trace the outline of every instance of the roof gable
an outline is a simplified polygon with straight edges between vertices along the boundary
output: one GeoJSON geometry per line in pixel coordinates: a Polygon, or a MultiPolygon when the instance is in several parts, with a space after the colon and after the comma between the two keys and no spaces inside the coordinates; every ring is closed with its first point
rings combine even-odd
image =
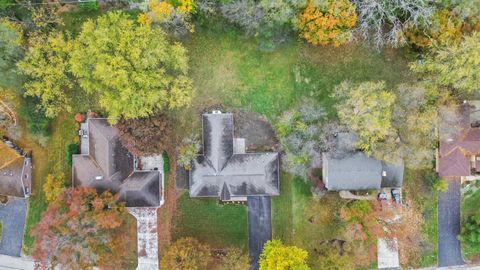
{"type": "Polygon", "coordinates": [[[234,153],[233,122],[233,114],[205,114],[202,116],[204,129],[204,155],[199,155],[192,163],[192,169],[189,174],[190,184],[190,195],[193,197],[215,197],[226,198],[244,196],[279,195],[278,153],[234,153]]]}

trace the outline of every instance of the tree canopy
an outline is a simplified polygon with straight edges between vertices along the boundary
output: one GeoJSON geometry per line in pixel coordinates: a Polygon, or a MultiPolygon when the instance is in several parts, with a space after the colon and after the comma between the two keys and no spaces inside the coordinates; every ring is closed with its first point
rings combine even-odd
{"type": "MultiPolygon", "coordinates": [[[[22,40],[23,33],[22,29],[19,24],[13,22],[6,19],[0,18],[0,86],[10,87],[16,85],[19,80],[18,80],[16,72],[15,63],[17,61],[22,57],[23,53],[23,38],[22,40]]],[[[0,11],[1,9],[1,2],[0,4],[0,11]]]]}
{"type": "Polygon", "coordinates": [[[358,147],[363,150],[368,154],[372,154],[372,149],[375,149],[376,144],[395,134],[392,124],[392,107],[395,101],[395,95],[390,91],[386,90],[385,82],[365,82],[358,84],[353,84],[344,80],[335,90],[333,96],[339,100],[337,107],[337,112],[341,122],[346,125],[359,136],[358,147]]]}
{"type": "Polygon", "coordinates": [[[201,244],[197,239],[190,237],[186,237],[177,240],[170,246],[161,260],[161,268],[163,269],[182,270],[186,269],[191,270],[198,270],[207,269],[208,264],[211,259],[210,254],[210,249],[208,245],[201,244]]]}
{"type": "Polygon", "coordinates": [[[24,58],[18,64],[20,72],[27,76],[29,79],[24,85],[26,91],[26,95],[37,97],[40,101],[39,107],[44,111],[46,116],[52,118],[56,116],[60,111],[65,110],[69,111],[71,109],[70,102],[71,93],[74,86],[74,82],[70,73],[69,54],[72,48],[71,42],[67,41],[64,35],[59,32],[53,32],[47,36],[37,35],[30,39],[30,46],[24,58]]]}
{"type": "Polygon", "coordinates": [[[73,74],[77,77],[81,87],[89,93],[98,94],[100,104],[108,113],[110,117],[117,117],[122,116],[126,119],[147,117],[161,110],[178,108],[189,104],[193,90],[192,82],[187,75],[188,71],[188,61],[185,49],[178,43],[170,44],[161,30],[143,25],[138,25],[124,14],[117,12],[110,12],[94,21],[90,20],[83,24],[82,30],[74,43],[70,61],[73,74]]]}
{"type": "Polygon", "coordinates": [[[283,244],[280,240],[271,240],[265,243],[262,253],[260,257],[260,270],[310,270],[306,262],[308,256],[308,252],[302,249],[295,246],[287,246],[283,244]]]}
{"type": "Polygon", "coordinates": [[[90,269],[95,266],[102,268],[123,268],[135,260],[136,250],[130,249],[131,243],[135,241],[135,235],[125,231],[133,224],[127,222],[129,215],[122,204],[117,203],[118,198],[107,191],[99,195],[94,189],[86,188],[69,188],[59,195],[59,199],[52,202],[42,216],[41,220],[32,232],[35,239],[33,257],[46,268],[53,268],[58,265],[68,269],[90,269]]]}
{"type": "Polygon", "coordinates": [[[480,33],[475,32],[470,36],[464,37],[463,41],[457,44],[438,50],[427,57],[423,63],[413,63],[411,66],[412,70],[418,72],[426,77],[426,82],[440,91],[443,88],[451,89],[453,93],[462,97],[468,97],[480,90],[480,33]]]}
{"type": "Polygon", "coordinates": [[[151,116],[153,117],[128,120],[122,119],[116,125],[119,130],[120,142],[132,153],[140,156],[154,154],[160,154],[165,151],[167,146],[170,142],[171,136],[171,125],[169,119],[164,115],[151,116]]]}

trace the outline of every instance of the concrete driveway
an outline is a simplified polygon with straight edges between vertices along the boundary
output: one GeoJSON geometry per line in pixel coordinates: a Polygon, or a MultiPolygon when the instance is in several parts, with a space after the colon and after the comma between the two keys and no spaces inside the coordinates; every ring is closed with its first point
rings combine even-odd
{"type": "Polygon", "coordinates": [[[460,232],[460,179],[450,179],[449,182],[449,187],[446,193],[440,192],[438,199],[438,264],[440,267],[461,265],[464,263],[461,254],[460,242],[457,238],[460,232]]]}
{"type": "Polygon", "coordinates": [[[268,196],[253,196],[247,198],[248,214],[248,227],[249,249],[249,253],[252,264],[251,270],[255,270],[259,269],[259,258],[264,246],[265,242],[272,239],[271,212],[271,198],[268,196]]]}
{"type": "Polygon", "coordinates": [[[2,223],[2,238],[0,241],[0,254],[4,254],[4,255],[20,257],[21,255],[22,246],[24,230],[26,214],[27,203],[25,199],[15,198],[9,198],[7,205],[0,204],[0,219],[2,223]]]}

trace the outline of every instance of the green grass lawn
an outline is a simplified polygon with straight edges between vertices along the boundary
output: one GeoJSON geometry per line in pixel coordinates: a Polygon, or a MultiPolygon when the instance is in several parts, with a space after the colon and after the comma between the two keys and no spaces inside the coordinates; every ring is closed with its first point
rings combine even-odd
{"type": "Polygon", "coordinates": [[[272,119],[294,106],[304,98],[316,100],[332,113],[333,106],[329,95],[337,84],[344,80],[360,81],[373,80],[384,80],[391,84],[409,81],[411,75],[407,65],[409,61],[403,51],[397,50],[376,51],[353,45],[338,48],[322,47],[313,47],[295,39],[271,53],[259,52],[257,43],[253,40],[245,39],[240,31],[225,26],[221,27],[214,22],[205,27],[198,27],[197,31],[186,39],[185,44],[189,52],[191,72],[197,92],[194,102],[194,108],[201,108],[206,105],[220,103],[231,106],[244,108],[264,115],[272,119]]]}
{"type": "MultiPolygon", "coordinates": [[[[480,200],[480,182],[477,181],[476,183],[470,183],[466,188],[465,186],[465,191],[462,195],[461,214],[462,218],[462,222],[469,216],[475,213],[478,213],[479,209],[478,204],[479,206],[480,200]]],[[[469,244],[468,242],[462,241],[462,252],[464,259],[469,260],[474,259],[472,258],[478,259],[480,256],[480,245],[469,244]]]]}
{"type": "Polygon", "coordinates": [[[78,141],[76,132],[77,127],[72,114],[63,114],[56,118],[53,123],[53,128],[51,137],[49,138],[45,147],[40,147],[30,138],[26,138],[29,147],[34,146],[32,153],[34,169],[33,172],[33,195],[30,197],[29,202],[24,239],[24,251],[30,255],[33,246],[34,238],[30,236],[30,232],[40,220],[42,214],[48,206],[42,189],[44,180],[49,173],[57,174],[61,173],[65,174],[66,182],[70,184],[71,172],[71,168],[67,163],[67,146],[78,141]]]}
{"type": "Polygon", "coordinates": [[[183,237],[192,236],[209,245],[213,248],[226,248],[234,246],[239,248],[246,249],[248,244],[247,227],[247,207],[244,205],[234,204],[218,205],[218,199],[212,198],[190,198],[188,193],[184,193],[177,201],[177,215],[174,221],[174,232],[173,236],[174,240],[183,237]]]}

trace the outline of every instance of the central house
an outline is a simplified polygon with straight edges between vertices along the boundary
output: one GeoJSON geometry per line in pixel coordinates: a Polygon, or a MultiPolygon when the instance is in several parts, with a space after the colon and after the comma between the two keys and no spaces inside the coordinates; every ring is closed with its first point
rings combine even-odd
{"type": "Polygon", "coordinates": [[[192,168],[189,173],[190,197],[216,197],[223,201],[246,201],[249,196],[270,196],[279,195],[279,154],[274,152],[262,153],[245,153],[245,139],[241,138],[234,138],[234,126],[233,115],[230,113],[222,113],[218,111],[213,111],[215,112],[202,115],[203,135],[203,154],[196,157],[192,162],[192,168]]]}

